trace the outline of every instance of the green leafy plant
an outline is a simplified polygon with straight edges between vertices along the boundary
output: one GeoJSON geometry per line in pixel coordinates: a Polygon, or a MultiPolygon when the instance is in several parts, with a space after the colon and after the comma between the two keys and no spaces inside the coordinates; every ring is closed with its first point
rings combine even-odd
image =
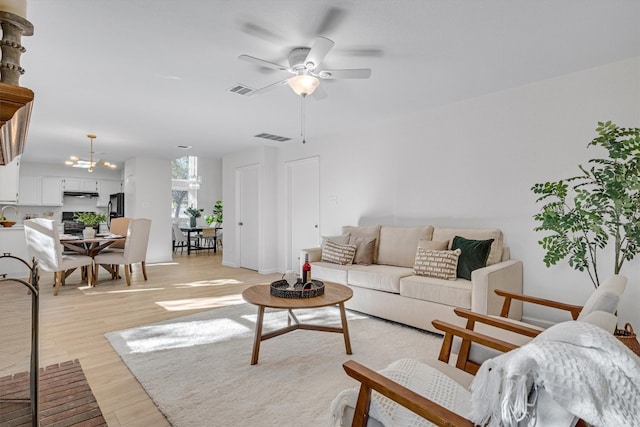
{"type": "Polygon", "coordinates": [[[107,218],[106,214],[99,212],[80,212],[73,216],[75,220],[84,224],[89,227],[93,227],[97,226],[101,223],[105,222],[107,218]]]}
{"type": "Polygon", "coordinates": [[[187,214],[189,214],[191,217],[198,218],[201,216],[204,209],[202,209],[194,208],[192,205],[185,210],[187,214]]]}
{"type": "Polygon", "coordinates": [[[587,146],[599,146],[607,150],[608,158],[590,159],[586,168],[579,164],[580,175],[555,182],[538,183],[531,188],[534,193],[540,195],[536,202],[544,202],[540,212],[533,217],[540,224],[533,230],[552,232],[538,241],[545,251],[544,262],[548,268],[566,258],[571,267],[580,271],[587,271],[596,289],[600,284],[598,269],[598,256],[613,240],[614,262],[613,274],[618,274],[626,261],[631,261],[640,250],[640,128],[621,128],[608,121],[598,123],[597,132],[599,136],[592,140],[587,146]]]}
{"type": "Polygon", "coordinates": [[[212,215],[208,215],[204,217],[209,226],[210,225],[215,222],[219,223],[220,225],[223,221],[223,203],[221,200],[217,200],[215,204],[212,211],[212,215]]]}

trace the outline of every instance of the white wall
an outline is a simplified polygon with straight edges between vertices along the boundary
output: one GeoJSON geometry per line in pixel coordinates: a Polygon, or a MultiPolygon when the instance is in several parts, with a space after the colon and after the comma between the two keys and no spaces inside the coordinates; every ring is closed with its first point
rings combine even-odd
{"type": "MultiPolygon", "coordinates": [[[[587,143],[594,138],[597,121],[611,120],[624,127],[640,127],[640,57],[576,73],[390,120],[385,123],[376,123],[354,132],[323,139],[307,138],[307,144],[290,145],[280,149],[277,162],[278,178],[276,200],[282,200],[284,162],[314,155],[320,155],[320,230],[322,235],[339,233],[342,225],[364,223],[379,223],[405,225],[420,223],[437,225],[498,227],[503,230],[506,244],[512,248],[512,258],[524,261],[524,292],[581,305],[593,289],[587,276],[568,267],[566,263],[547,269],[542,262],[543,252],[537,243],[543,234],[532,231],[536,224],[531,217],[538,211],[531,186],[536,183],[577,175],[577,165],[604,154],[595,148],[587,149],[587,143]]],[[[629,277],[629,285],[620,306],[620,320],[640,324],[640,314],[635,307],[640,298],[639,260],[627,265],[623,272],[629,277]]],[[[559,319],[557,313],[526,307],[524,315],[531,319],[559,319]]],[[[230,206],[233,175],[225,168],[223,174],[226,206],[230,206]]],[[[284,253],[284,223],[278,219],[278,253],[284,253]]],[[[254,153],[233,155],[235,165],[250,160],[254,153]]],[[[277,257],[278,269],[284,270],[285,257],[277,257]]],[[[609,263],[602,270],[603,277],[613,272],[609,263]]],[[[277,218],[284,218],[280,202],[277,218]]]]}
{"type": "Polygon", "coordinates": [[[170,161],[162,159],[135,158],[126,161],[124,174],[125,204],[125,216],[135,218],[148,218],[152,220],[147,255],[147,263],[172,261],[171,219],[170,215],[171,199],[171,172],[170,161]]]}

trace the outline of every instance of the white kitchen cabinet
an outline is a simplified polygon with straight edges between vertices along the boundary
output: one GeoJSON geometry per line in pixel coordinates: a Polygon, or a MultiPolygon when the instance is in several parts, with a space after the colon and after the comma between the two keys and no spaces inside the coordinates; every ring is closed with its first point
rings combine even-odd
{"type": "Polygon", "coordinates": [[[20,162],[19,157],[6,165],[0,166],[0,204],[17,203],[19,191],[19,166],[20,162]]]}
{"type": "Polygon", "coordinates": [[[110,195],[117,193],[122,192],[122,182],[113,180],[98,180],[98,192],[99,194],[97,202],[97,207],[107,207],[110,200],[110,195]]]}
{"type": "Polygon", "coordinates": [[[63,179],[64,183],[64,190],[67,191],[97,192],[97,180],[93,179],[80,178],[70,177],[66,177],[63,179]]]}
{"type": "Polygon", "coordinates": [[[63,179],[59,177],[42,177],[41,190],[42,195],[41,200],[43,206],[63,206],[63,179]]]}
{"type": "Polygon", "coordinates": [[[19,192],[17,204],[21,206],[41,206],[42,187],[41,185],[42,181],[42,178],[38,176],[23,176],[19,179],[19,192]]]}
{"type": "MultiPolygon", "coordinates": [[[[4,228],[0,227],[0,253],[9,253],[31,263],[31,261],[28,256],[24,231],[23,227],[21,225],[17,225],[10,228],[4,228]]],[[[2,268],[2,273],[6,273],[10,277],[19,277],[26,278],[28,274],[27,268],[22,263],[15,261],[9,261],[5,260],[0,267],[2,268]]]]}

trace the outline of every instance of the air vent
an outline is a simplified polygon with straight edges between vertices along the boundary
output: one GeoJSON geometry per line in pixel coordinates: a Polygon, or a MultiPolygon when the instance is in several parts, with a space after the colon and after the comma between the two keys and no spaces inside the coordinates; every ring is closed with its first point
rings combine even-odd
{"type": "Polygon", "coordinates": [[[284,137],[276,135],[274,135],[266,133],[261,133],[253,136],[256,136],[254,137],[262,138],[274,141],[281,142],[285,142],[291,140],[291,138],[284,137]]]}
{"type": "Polygon", "coordinates": [[[252,94],[255,90],[254,89],[242,84],[239,83],[229,89],[230,92],[240,94],[238,95],[248,96],[252,94]]]}

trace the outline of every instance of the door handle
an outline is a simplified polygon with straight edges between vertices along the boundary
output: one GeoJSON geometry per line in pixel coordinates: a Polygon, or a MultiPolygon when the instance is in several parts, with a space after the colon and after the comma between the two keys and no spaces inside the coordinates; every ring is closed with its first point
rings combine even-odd
{"type": "Polygon", "coordinates": [[[238,224],[239,226],[243,226],[243,222],[239,222],[238,224]]]}

